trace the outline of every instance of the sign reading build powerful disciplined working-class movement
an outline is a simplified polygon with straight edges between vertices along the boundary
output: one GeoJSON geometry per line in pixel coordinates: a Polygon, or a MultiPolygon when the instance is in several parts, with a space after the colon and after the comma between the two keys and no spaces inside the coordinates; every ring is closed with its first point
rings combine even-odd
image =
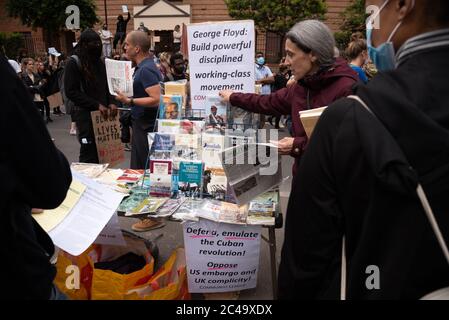
{"type": "Polygon", "coordinates": [[[207,96],[216,96],[220,90],[230,90],[238,92],[254,93],[255,87],[255,67],[254,62],[255,52],[255,42],[254,21],[233,21],[214,23],[191,24],[187,27],[190,71],[190,77],[192,104],[192,109],[205,109],[205,105],[207,96]]]}
{"type": "Polygon", "coordinates": [[[218,223],[200,218],[199,222],[185,222],[184,227],[184,242],[186,254],[189,293],[203,293],[226,292],[255,288],[257,284],[257,277],[259,265],[260,246],[261,226],[253,226],[218,223]]]}

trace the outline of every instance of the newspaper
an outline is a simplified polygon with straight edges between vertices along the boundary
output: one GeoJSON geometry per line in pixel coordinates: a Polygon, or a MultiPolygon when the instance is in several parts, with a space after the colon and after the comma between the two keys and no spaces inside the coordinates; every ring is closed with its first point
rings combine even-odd
{"type": "Polygon", "coordinates": [[[132,61],[119,61],[111,59],[105,59],[106,70],[107,76],[107,80],[110,94],[117,95],[116,91],[119,90],[125,95],[129,97],[133,97],[133,89],[132,66],[132,61]]]}
{"type": "Polygon", "coordinates": [[[229,188],[238,205],[247,204],[256,197],[270,190],[274,187],[279,185],[283,182],[282,175],[282,168],[280,155],[275,145],[258,143],[258,144],[253,143],[225,149],[220,155],[220,159],[228,180],[229,188]]]}
{"type": "Polygon", "coordinates": [[[109,165],[107,164],[101,164],[83,163],[73,162],[71,165],[71,169],[89,178],[97,178],[107,169],[109,165]]]}
{"type": "Polygon", "coordinates": [[[217,222],[235,224],[246,224],[246,222],[248,211],[248,205],[241,206],[231,203],[215,200],[207,200],[203,200],[204,203],[202,207],[197,211],[196,216],[217,222]]]}

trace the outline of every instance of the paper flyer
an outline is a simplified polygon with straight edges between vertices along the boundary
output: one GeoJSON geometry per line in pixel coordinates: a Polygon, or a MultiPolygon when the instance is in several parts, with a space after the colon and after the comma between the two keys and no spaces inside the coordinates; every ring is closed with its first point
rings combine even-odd
{"type": "Polygon", "coordinates": [[[118,90],[128,97],[132,97],[133,93],[132,62],[130,61],[120,61],[106,58],[105,61],[106,70],[109,93],[112,95],[117,95],[116,90],[118,90]]]}

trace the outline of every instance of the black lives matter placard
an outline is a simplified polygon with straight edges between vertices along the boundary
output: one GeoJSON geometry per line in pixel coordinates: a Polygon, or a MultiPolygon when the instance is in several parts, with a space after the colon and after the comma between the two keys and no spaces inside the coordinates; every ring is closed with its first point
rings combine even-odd
{"type": "Polygon", "coordinates": [[[91,112],[91,114],[93,127],[99,160],[100,163],[108,163],[111,167],[124,161],[125,159],[123,143],[121,141],[121,134],[119,118],[118,116],[113,119],[104,119],[101,115],[100,111],[91,112]]]}

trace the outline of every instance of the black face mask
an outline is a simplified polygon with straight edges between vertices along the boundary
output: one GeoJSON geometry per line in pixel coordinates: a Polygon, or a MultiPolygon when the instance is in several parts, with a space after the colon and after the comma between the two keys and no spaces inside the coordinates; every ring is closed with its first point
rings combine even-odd
{"type": "Polygon", "coordinates": [[[185,66],[176,66],[174,69],[174,71],[178,74],[183,74],[185,71],[185,66]]]}

